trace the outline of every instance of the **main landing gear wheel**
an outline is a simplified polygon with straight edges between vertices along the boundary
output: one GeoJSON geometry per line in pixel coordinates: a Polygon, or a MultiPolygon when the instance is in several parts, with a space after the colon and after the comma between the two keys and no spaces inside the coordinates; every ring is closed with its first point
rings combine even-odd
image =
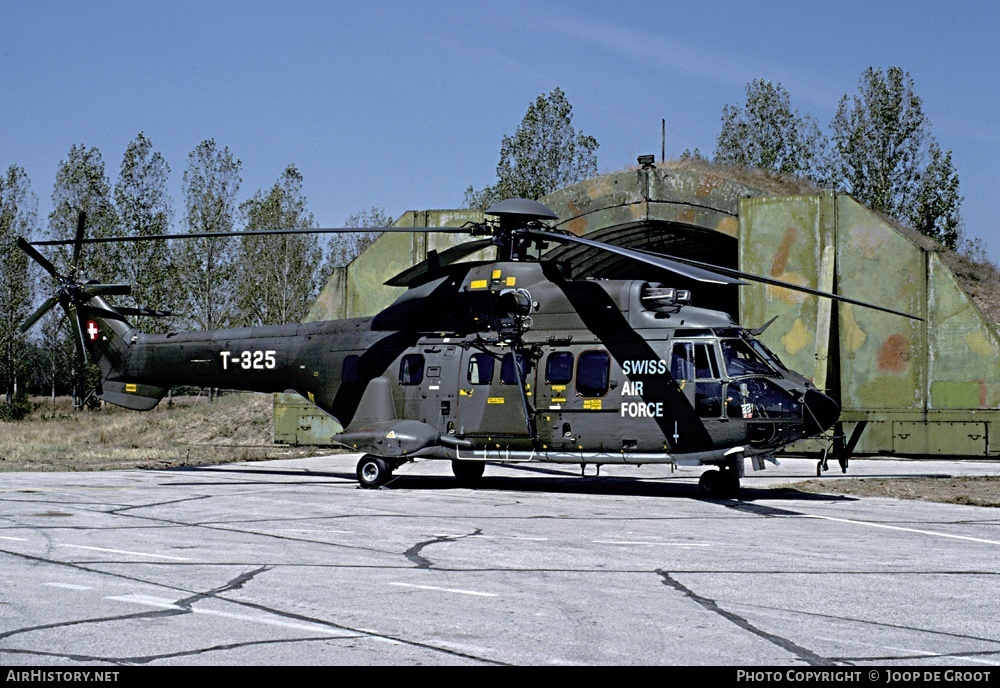
{"type": "Polygon", "coordinates": [[[734,470],[708,470],[700,476],[699,483],[699,491],[703,497],[712,498],[731,498],[737,496],[739,489],[739,479],[734,470]]]}
{"type": "Polygon", "coordinates": [[[392,469],[388,463],[383,459],[372,455],[364,455],[359,461],[357,465],[357,476],[359,483],[362,488],[371,489],[378,488],[387,482],[392,474],[392,469]]]}
{"type": "Polygon", "coordinates": [[[474,461],[452,460],[452,469],[454,474],[458,481],[464,485],[470,485],[475,483],[482,478],[485,468],[485,463],[481,461],[474,461]]]}

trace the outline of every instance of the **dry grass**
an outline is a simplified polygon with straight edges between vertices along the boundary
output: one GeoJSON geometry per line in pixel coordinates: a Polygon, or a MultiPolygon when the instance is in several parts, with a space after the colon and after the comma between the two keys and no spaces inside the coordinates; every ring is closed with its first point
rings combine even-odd
{"type": "Polygon", "coordinates": [[[1000,507],[1000,476],[968,476],[964,477],[919,478],[876,478],[854,479],[811,480],[788,486],[799,490],[816,493],[832,493],[863,497],[883,497],[929,501],[977,506],[1000,507]]]}
{"type": "Polygon", "coordinates": [[[165,400],[153,411],[142,413],[107,405],[102,409],[75,411],[68,399],[38,400],[39,408],[25,421],[0,423],[0,471],[81,471],[197,465],[313,455],[331,450],[303,449],[275,446],[272,441],[272,395],[245,393],[228,393],[211,402],[205,397],[176,397],[171,405],[165,400]]]}

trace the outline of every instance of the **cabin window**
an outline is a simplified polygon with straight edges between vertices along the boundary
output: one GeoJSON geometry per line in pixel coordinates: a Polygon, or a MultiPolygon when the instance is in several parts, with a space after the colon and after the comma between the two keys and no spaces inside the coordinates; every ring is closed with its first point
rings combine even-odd
{"type": "Polygon", "coordinates": [[[423,381],[424,365],[424,356],[421,354],[408,354],[403,357],[400,364],[399,377],[399,381],[401,385],[418,385],[423,381]]]}
{"type": "Polygon", "coordinates": [[[720,374],[714,344],[710,342],[678,342],[673,345],[671,360],[671,374],[675,380],[687,380],[720,379],[720,374]]]}
{"type": "Polygon", "coordinates": [[[578,395],[586,397],[597,397],[604,396],[609,389],[610,367],[610,357],[608,353],[603,351],[585,351],[580,354],[577,365],[577,376],[576,387],[578,395]]]}
{"type": "Polygon", "coordinates": [[[491,354],[483,353],[472,354],[470,358],[467,377],[470,384],[477,385],[488,385],[492,384],[494,373],[494,358],[491,354]]]}
{"type": "Polygon", "coordinates": [[[527,377],[527,366],[522,356],[517,356],[517,365],[515,365],[514,353],[506,353],[502,359],[501,366],[500,381],[502,385],[517,385],[518,383],[516,368],[520,368],[522,382],[527,377]]]}
{"type": "Polygon", "coordinates": [[[551,384],[565,384],[571,381],[573,372],[573,368],[574,358],[572,353],[568,352],[553,352],[548,357],[546,363],[545,378],[545,382],[551,384]]]}
{"type": "Polygon", "coordinates": [[[341,377],[342,383],[349,384],[353,384],[358,381],[359,355],[350,355],[344,358],[341,377]]]}

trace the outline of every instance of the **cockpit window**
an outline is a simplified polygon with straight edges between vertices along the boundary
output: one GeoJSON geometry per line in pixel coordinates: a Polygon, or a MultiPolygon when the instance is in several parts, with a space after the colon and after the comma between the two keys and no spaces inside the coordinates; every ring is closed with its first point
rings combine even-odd
{"type": "Polygon", "coordinates": [[[746,378],[737,382],[728,383],[727,408],[729,417],[742,417],[748,419],[801,419],[803,411],[802,403],[792,398],[790,394],[769,380],[761,377],[746,378]]]}
{"type": "Polygon", "coordinates": [[[788,369],[775,354],[768,349],[762,342],[754,338],[749,340],[755,351],[759,354],[774,367],[787,371],[788,369]]]}
{"type": "Polygon", "coordinates": [[[750,375],[774,375],[776,371],[758,351],[753,348],[747,340],[739,339],[724,339],[720,341],[722,353],[729,376],[733,378],[750,375]]]}

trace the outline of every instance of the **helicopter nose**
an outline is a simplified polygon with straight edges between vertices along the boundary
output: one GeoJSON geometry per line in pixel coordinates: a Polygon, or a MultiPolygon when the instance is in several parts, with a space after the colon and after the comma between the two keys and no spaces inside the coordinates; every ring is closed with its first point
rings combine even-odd
{"type": "Polygon", "coordinates": [[[817,435],[833,426],[839,418],[840,412],[839,404],[828,396],[815,390],[806,390],[803,401],[805,410],[804,415],[805,428],[809,436],[817,435]]]}

